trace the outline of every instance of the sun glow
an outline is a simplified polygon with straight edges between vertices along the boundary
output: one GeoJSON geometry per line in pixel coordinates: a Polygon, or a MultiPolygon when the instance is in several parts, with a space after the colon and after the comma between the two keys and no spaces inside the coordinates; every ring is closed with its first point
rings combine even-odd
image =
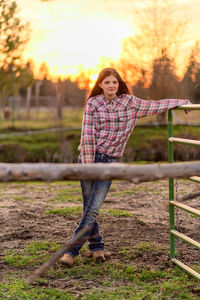
{"type": "MultiPolygon", "coordinates": [[[[31,29],[30,40],[27,48],[24,54],[25,60],[32,58],[37,68],[43,62],[47,63],[51,75],[57,77],[76,76],[74,75],[79,74],[84,70],[88,75],[90,70],[94,73],[98,72],[104,66],[109,65],[109,62],[118,60],[121,50],[122,40],[129,36],[133,36],[137,29],[137,23],[134,17],[138,5],[143,5],[141,1],[117,0],[102,1],[78,0],[16,0],[20,10],[20,15],[23,21],[29,21],[31,29]]],[[[193,35],[189,39],[192,44],[195,39],[199,39],[199,31],[200,27],[198,10],[199,4],[199,0],[177,0],[181,5],[185,4],[192,21],[191,27],[193,35]]],[[[145,54],[141,52],[141,57],[145,54]]],[[[142,14],[141,20],[144,18],[142,14]]]]}
{"type": "Polygon", "coordinates": [[[48,30],[45,29],[46,33],[38,32],[33,32],[33,38],[30,42],[25,54],[27,58],[32,57],[37,59],[37,65],[44,61],[49,65],[50,74],[54,76],[66,76],[66,74],[74,75],[80,72],[81,69],[87,69],[98,68],[98,64],[102,64],[102,60],[111,61],[117,60],[120,55],[122,40],[131,33],[131,29],[128,25],[116,20],[108,19],[104,17],[92,18],[85,18],[74,20],[60,20],[49,16],[48,24],[50,24],[48,30]]]}
{"type": "Polygon", "coordinates": [[[98,77],[98,74],[93,74],[89,76],[90,83],[89,86],[91,90],[93,88],[96,81],[98,77]]]}

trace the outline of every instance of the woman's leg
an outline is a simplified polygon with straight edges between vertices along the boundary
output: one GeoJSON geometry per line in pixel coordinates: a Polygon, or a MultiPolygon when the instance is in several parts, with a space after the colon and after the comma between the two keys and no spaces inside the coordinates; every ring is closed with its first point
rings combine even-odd
{"type": "MultiPolygon", "coordinates": [[[[94,223],[93,227],[90,234],[90,238],[88,239],[89,243],[89,248],[92,252],[100,250],[102,251],[104,250],[104,246],[103,239],[99,231],[99,225],[97,221],[97,219],[94,223]]],[[[93,181],[81,180],[81,185],[83,201],[83,212],[85,212],[90,198],[92,194],[92,190],[93,186],[95,183],[95,181],[93,181]]]]}
{"type": "Polygon", "coordinates": [[[91,194],[79,225],[75,231],[74,236],[80,231],[80,229],[87,225],[89,226],[91,230],[83,237],[83,241],[82,241],[74,247],[72,251],[71,251],[67,253],[74,257],[78,255],[81,248],[84,243],[88,238],[93,242],[90,244],[90,248],[92,251],[103,250],[104,245],[102,241],[102,238],[99,233],[99,227],[97,221],[96,223],[96,218],[98,214],[100,208],[108,192],[111,185],[112,180],[108,180],[106,181],[95,181],[93,184],[91,194]],[[94,234],[98,235],[94,237],[94,236],[90,239],[90,236],[94,234]],[[94,226],[95,223],[95,228],[94,226]]]}
{"type": "MultiPolygon", "coordinates": [[[[101,236],[99,232],[99,226],[96,220],[97,215],[100,208],[108,192],[112,182],[111,180],[103,181],[90,181],[82,180],[81,183],[83,198],[83,216],[78,227],[77,228],[74,233],[74,237],[80,229],[87,225],[90,227],[90,231],[84,236],[82,241],[74,247],[72,251],[68,252],[73,258],[78,255],[81,248],[85,241],[88,239],[90,243],[89,246],[90,250],[94,252],[94,251],[103,250],[104,248],[104,244],[101,236]]],[[[115,159],[102,154],[96,153],[95,159],[95,163],[110,163],[115,162],[115,159]]],[[[79,158],[78,162],[81,163],[81,161],[79,158]]]]}

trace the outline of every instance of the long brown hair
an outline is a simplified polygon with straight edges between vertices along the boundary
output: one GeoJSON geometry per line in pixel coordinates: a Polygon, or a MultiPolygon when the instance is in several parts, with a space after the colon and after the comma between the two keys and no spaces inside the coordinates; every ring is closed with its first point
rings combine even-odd
{"type": "Polygon", "coordinates": [[[113,68],[104,68],[99,74],[95,84],[89,96],[86,100],[85,104],[86,104],[88,99],[95,96],[102,94],[103,90],[99,85],[105,78],[111,75],[112,75],[117,79],[119,83],[119,87],[117,93],[118,96],[124,94],[130,94],[129,90],[126,83],[124,82],[118,72],[113,68]]]}

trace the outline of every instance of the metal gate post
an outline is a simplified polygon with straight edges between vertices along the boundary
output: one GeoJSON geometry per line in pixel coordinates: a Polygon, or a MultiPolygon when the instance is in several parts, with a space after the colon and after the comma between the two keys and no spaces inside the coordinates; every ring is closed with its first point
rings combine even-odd
{"type": "MultiPolygon", "coordinates": [[[[195,215],[200,217],[200,211],[192,207],[186,205],[174,199],[174,179],[169,177],[169,204],[170,226],[170,256],[173,262],[178,266],[190,274],[199,279],[200,279],[200,273],[196,272],[196,271],[175,258],[175,238],[179,238],[188,243],[200,249],[200,243],[185,235],[175,230],[175,209],[181,209],[189,213],[195,214],[195,215]]],[[[183,138],[173,137],[173,111],[169,109],[168,114],[168,161],[173,164],[174,160],[174,154],[173,143],[178,143],[190,145],[200,146],[200,141],[196,140],[184,139],[183,138]]],[[[178,110],[200,110],[200,105],[197,104],[193,105],[183,105],[176,108],[178,110]]],[[[194,176],[187,179],[200,183],[200,177],[194,176]]]]}
{"type": "MultiPolygon", "coordinates": [[[[170,257],[173,258],[175,257],[175,237],[171,232],[171,230],[174,230],[175,224],[175,209],[173,205],[171,205],[170,201],[173,201],[174,199],[174,178],[169,178],[169,208],[170,224],[170,257]]],[[[173,137],[173,112],[174,111],[170,110],[168,112],[168,138],[173,137]]],[[[173,143],[169,142],[169,139],[168,142],[168,160],[171,164],[172,163],[174,162],[174,158],[173,143]]]]}

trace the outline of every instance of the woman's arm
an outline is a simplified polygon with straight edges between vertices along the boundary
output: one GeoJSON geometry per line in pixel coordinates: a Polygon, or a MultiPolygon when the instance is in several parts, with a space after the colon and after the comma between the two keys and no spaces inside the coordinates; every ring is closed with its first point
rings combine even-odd
{"type": "Polygon", "coordinates": [[[91,105],[88,99],[88,102],[85,109],[84,114],[82,125],[81,139],[80,148],[81,159],[82,163],[92,163],[94,162],[96,147],[95,135],[94,116],[94,109],[91,105]]]}
{"type": "Polygon", "coordinates": [[[188,100],[180,99],[166,99],[155,101],[157,100],[145,100],[132,96],[132,105],[133,107],[136,111],[136,118],[140,118],[151,115],[158,114],[159,114],[166,111],[166,110],[174,108],[181,105],[191,104],[192,103],[188,100]]]}

